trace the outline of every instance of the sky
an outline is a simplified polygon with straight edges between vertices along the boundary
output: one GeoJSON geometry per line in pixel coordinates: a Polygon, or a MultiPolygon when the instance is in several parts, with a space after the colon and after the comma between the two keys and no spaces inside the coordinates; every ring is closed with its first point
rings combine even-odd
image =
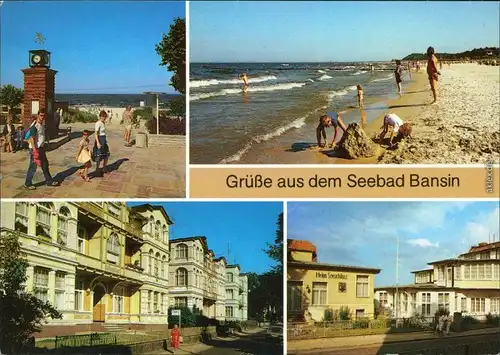
{"type": "Polygon", "coordinates": [[[28,50],[43,49],[51,52],[51,68],[58,71],[56,78],[56,93],[141,93],[147,91],[175,93],[174,89],[169,85],[171,75],[165,66],[158,66],[161,60],[154,47],[162,40],[162,33],[167,34],[175,17],[185,18],[185,3],[181,1],[176,2],[120,1],[16,1],[9,0],[4,2],[0,9],[1,17],[1,85],[10,84],[23,88],[23,74],[20,70],[29,66],[28,59],[28,50]],[[45,37],[45,43],[41,45],[34,42],[37,31],[45,37]]]}
{"type": "Polygon", "coordinates": [[[428,46],[433,46],[437,52],[460,52],[471,49],[489,46],[499,47],[499,17],[500,5],[499,1],[487,2],[468,1],[458,2],[360,2],[356,1],[294,2],[285,1],[267,2],[256,1],[220,2],[207,1],[197,2],[190,1],[190,58],[192,62],[278,62],[282,63],[307,61],[311,62],[334,61],[382,61],[402,58],[411,53],[424,53],[428,46]]]}
{"type": "MultiPolygon", "coordinates": [[[[155,205],[162,205],[174,223],[171,227],[170,234],[171,239],[195,236],[207,236],[208,247],[214,251],[216,257],[224,256],[229,264],[239,264],[242,272],[251,272],[262,273],[269,270],[276,263],[262,250],[267,247],[266,243],[275,243],[278,215],[283,212],[283,203],[278,202],[171,202],[169,203],[151,203],[155,205]],[[228,256],[228,245],[230,253],[228,256]]],[[[145,202],[129,203],[131,207],[145,202]]]]}
{"type": "Polygon", "coordinates": [[[483,242],[488,242],[489,236],[494,234],[498,242],[500,234],[499,225],[499,202],[467,202],[316,202],[288,203],[287,238],[294,239],[308,240],[317,246],[319,262],[347,265],[371,267],[382,269],[381,273],[375,276],[375,286],[387,286],[396,284],[396,241],[399,236],[399,285],[413,283],[413,271],[431,267],[426,263],[457,256],[468,251],[471,246],[483,242]]]}

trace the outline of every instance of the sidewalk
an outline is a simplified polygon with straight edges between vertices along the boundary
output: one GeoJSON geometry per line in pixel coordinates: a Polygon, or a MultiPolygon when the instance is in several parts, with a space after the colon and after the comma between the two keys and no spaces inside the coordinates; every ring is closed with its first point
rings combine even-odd
{"type": "MultiPolygon", "coordinates": [[[[28,166],[29,152],[25,150],[14,153],[4,153],[0,154],[1,182],[1,198],[156,198],[185,197],[185,185],[186,141],[184,136],[173,136],[168,146],[142,148],[130,147],[125,147],[123,139],[123,127],[119,125],[110,125],[107,129],[108,144],[110,148],[111,155],[109,159],[109,164],[112,170],[110,174],[86,182],[76,174],[79,165],[75,160],[78,144],[81,138],[76,138],[47,153],[50,166],[50,171],[56,181],[61,181],[61,187],[48,187],[38,184],[44,181],[43,175],[39,167],[33,180],[37,188],[36,190],[26,190],[23,186],[28,166]]],[[[94,123],[77,123],[71,125],[73,132],[81,132],[84,128],[93,131],[94,123]]],[[[89,171],[94,172],[95,162],[89,171]]],[[[94,142],[93,136],[90,140],[92,148],[94,142]]],[[[63,130],[68,125],[60,125],[63,130]]],[[[132,139],[137,131],[133,130],[132,139]]]]}
{"type": "MultiPolygon", "coordinates": [[[[438,337],[432,332],[410,332],[408,333],[393,333],[359,336],[355,336],[327,338],[300,340],[292,340],[287,342],[287,349],[295,351],[328,348],[328,349],[341,348],[359,348],[365,346],[398,342],[412,341],[432,339],[436,339],[438,337]]],[[[459,333],[450,333],[446,338],[462,337],[476,335],[500,333],[500,328],[487,328],[485,329],[480,329],[467,331],[459,333]]]]}

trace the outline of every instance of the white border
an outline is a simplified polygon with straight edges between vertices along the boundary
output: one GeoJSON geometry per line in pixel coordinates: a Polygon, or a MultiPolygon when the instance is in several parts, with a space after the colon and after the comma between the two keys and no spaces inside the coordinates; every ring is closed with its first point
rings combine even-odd
{"type": "Polygon", "coordinates": [[[206,164],[193,164],[189,167],[196,168],[201,168],[205,169],[212,168],[220,169],[265,168],[281,169],[290,168],[338,169],[343,169],[362,168],[369,169],[400,168],[404,169],[419,168],[489,168],[487,167],[496,168],[500,168],[500,164],[493,164],[489,165],[485,164],[421,164],[352,164],[345,163],[347,164],[212,164],[214,165],[206,164]]]}
{"type": "Polygon", "coordinates": [[[185,122],[186,130],[185,159],[186,163],[185,182],[185,199],[188,199],[190,196],[190,167],[189,163],[190,153],[190,102],[189,98],[190,92],[190,87],[189,83],[190,75],[190,36],[189,5],[189,1],[185,0],[185,4],[186,40],[186,75],[185,104],[185,122]]]}

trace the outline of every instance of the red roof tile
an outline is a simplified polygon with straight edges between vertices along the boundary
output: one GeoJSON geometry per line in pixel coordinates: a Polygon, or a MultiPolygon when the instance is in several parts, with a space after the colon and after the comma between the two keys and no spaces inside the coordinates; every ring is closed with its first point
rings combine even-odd
{"type": "Polygon", "coordinates": [[[314,252],[314,254],[317,250],[315,246],[315,245],[308,241],[304,240],[289,240],[288,246],[289,250],[300,251],[314,252]]]}
{"type": "Polygon", "coordinates": [[[469,251],[468,253],[472,253],[490,250],[493,249],[500,248],[500,242],[495,242],[493,243],[480,243],[476,246],[472,246],[469,251]]]}

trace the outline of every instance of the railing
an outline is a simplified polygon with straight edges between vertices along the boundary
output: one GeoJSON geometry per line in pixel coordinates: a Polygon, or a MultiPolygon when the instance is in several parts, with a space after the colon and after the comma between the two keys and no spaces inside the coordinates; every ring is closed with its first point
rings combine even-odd
{"type": "Polygon", "coordinates": [[[95,333],[79,335],[59,336],[55,336],[55,348],[70,347],[99,346],[97,345],[128,345],[141,342],[165,339],[167,336],[163,333],[159,333],[153,334],[121,333],[95,333]]]}
{"type": "Polygon", "coordinates": [[[399,352],[398,355],[477,355],[492,354],[496,354],[500,353],[500,340],[495,341],[485,342],[478,342],[467,344],[455,345],[451,345],[440,347],[399,352]]]}

